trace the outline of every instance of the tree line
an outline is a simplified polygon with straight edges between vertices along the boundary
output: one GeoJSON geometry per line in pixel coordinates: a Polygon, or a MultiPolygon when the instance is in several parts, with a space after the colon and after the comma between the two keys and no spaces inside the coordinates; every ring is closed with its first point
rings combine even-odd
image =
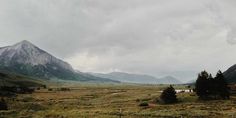
{"type": "Polygon", "coordinates": [[[230,96],[229,89],[227,86],[227,83],[225,78],[223,74],[220,70],[218,71],[215,77],[211,77],[213,76],[204,70],[198,74],[198,77],[196,81],[195,88],[196,93],[199,97],[199,98],[204,100],[209,99],[229,99],[230,96]]]}

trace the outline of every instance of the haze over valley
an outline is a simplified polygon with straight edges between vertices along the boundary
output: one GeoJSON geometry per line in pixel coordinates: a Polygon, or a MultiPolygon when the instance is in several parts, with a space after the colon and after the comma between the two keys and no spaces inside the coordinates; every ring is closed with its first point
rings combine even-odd
{"type": "Polygon", "coordinates": [[[0,0],[0,118],[234,118],[236,114],[236,16],[236,0],[231,0],[0,0]]]}

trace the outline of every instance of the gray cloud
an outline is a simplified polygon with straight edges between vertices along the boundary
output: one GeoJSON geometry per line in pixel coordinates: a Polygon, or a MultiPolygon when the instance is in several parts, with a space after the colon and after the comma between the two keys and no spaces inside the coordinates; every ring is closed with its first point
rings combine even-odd
{"type": "Polygon", "coordinates": [[[223,1],[219,0],[182,0],[178,1],[172,0],[113,0],[24,0],[0,0],[0,47],[18,42],[22,40],[28,40],[58,57],[64,59],[73,65],[77,69],[84,71],[106,72],[113,71],[125,71],[137,73],[144,73],[158,76],[173,75],[184,80],[193,79],[198,71],[205,69],[215,72],[218,69],[226,69],[230,66],[235,63],[236,57],[233,52],[236,48],[233,44],[236,44],[236,16],[233,15],[236,8],[235,0],[227,0],[223,1]],[[219,52],[223,53],[219,57],[219,52]]]}

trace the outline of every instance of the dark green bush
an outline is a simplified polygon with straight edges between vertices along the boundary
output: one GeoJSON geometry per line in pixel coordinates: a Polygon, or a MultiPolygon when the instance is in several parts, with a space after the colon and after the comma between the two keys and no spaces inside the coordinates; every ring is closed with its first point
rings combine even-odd
{"type": "Polygon", "coordinates": [[[53,91],[53,89],[52,88],[48,88],[48,91],[53,91]]]}
{"type": "Polygon", "coordinates": [[[60,88],[60,91],[70,91],[70,88],[60,88]]]}
{"type": "Polygon", "coordinates": [[[148,102],[146,101],[144,101],[140,103],[139,106],[149,106],[148,102]]]}
{"type": "Polygon", "coordinates": [[[160,97],[160,98],[162,101],[162,102],[166,104],[175,103],[178,101],[177,98],[175,89],[171,86],[167,88],[162,92],[162,93],[160,97]]]}

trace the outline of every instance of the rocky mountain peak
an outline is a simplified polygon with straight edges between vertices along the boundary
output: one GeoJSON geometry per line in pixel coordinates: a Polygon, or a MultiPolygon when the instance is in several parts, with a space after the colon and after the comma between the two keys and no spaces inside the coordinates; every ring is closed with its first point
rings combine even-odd
{"type": "Polygon", "coordinates": [[[45,51],[39,48],[30,42],[26,40],[24,40],[11,46],[0,48],[0,61],[7,65],[14,63],[25,64],[29,64],[34,66],[37,65],[42,65],[53,64],[58,66],[59,67],[64,68],[68,70],[73,71],[73,68],[67,63],[51,55],[45,51]]]}

